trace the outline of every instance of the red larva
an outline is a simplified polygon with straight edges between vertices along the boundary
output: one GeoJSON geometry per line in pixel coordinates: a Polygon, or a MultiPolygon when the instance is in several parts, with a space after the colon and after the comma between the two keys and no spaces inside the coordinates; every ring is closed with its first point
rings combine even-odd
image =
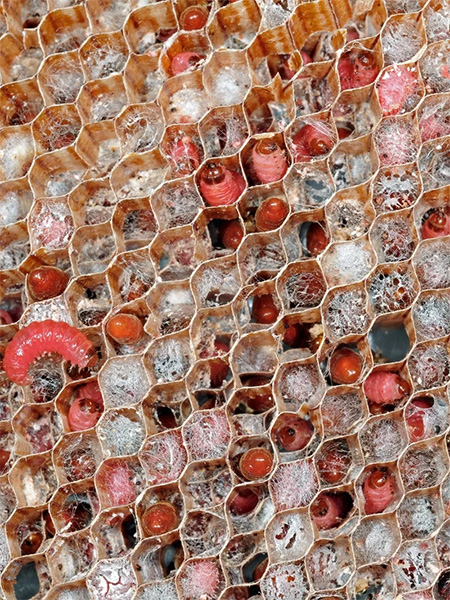
{"type": "Polygon", "coordinates": [[[389,474],[386,469],[376,469],[364,480],[363,487],[363,493],[365,500],[365,510],[366,514],[374,514],[382,512],[389,506],[393,499],[394,495],[394,481],[392,475],[389,474]]]}
{"type": "Polygon", "coordinates": [[[338,71],[342,90],[366,86],[373,82],[376,78],[379,71],[374,54],[370,52],[355,48],[343,54],[338,63],[338,71]]]}
{"type": "Polygon", "coordinates": [[[323,156],[329,153],[334,144],[333,141],[332,133],[328,128],[326,124],[319,122],[313,125],[309,124],[304,125],[294,136],[292,140],[293,146],[294,157],[296,161],[309,161],[314,158],[323,156]]]}
{"type": "Polygon", "coordinates": [[[410,390],[409,383],[396,373],[380,371],[370,373],[364,383],[364,391],[366,396],[371,403],[381,405],[392,404],[402,399],[409,394],[410,390]]]}
{"type": "Polygon", "coordinates": [[[309,420],[307,421],[297,416],[290,416],[286,415],[281,417],[274,429],[274,435],[279,447],[283,451],[289,452],[298,451],[304,448],[309,442],[314,432],[314,428],[309,420]]]}
{"type": "Polygon", "coordinates": [[[328,238],[323,226],[319,223],[315,222],[309,225],[306,236],[306,246],[309,253],[313,256],[317,256],[323,252],[326,248],[328,244],[328,238]]]}
{"type": "Polygon", "coordinates": [[[334,384],[351,384],[356,382],[360,377],[364,365],[364,361],[360,354],[349,347],[343,346],[334,351],[329,362],[330,378],[334,384]]]}
{"type": "Polygon", "coordinates": [[[239,246],[244,236],[244,231],[243,227],[241,223],[237,218],[233,220],[225,221],[219,226],[218,231],[218,236],[223,246],[228,249],[236,250],[239,246]]]}
{"type": "Polygon", "coordinates": [[[311,514],[314,522],[318,529],[330,529],[340,524],[345,513],[345,501],[342,495],[335,494],[322,494],[311,504],[311,514]]]}
{"type": "Polygon", "coordinates": [[[320,476],[328,484],[333,485],[338,483],[343,480],[346,475],[351,464],[351,459],[350,455],[345,448],[336,444],[327,449],[322,457],[319,459],[317,464],[320,476]]]}
{"type": "Polygon", "coordinates": [[[235,202],[243,192],[246,186],[243,176],[239,173],[231,171],[220,164],[216,163],[210,163],[203,168],[200,177],[200,190],[207,203],[211,206],[229,205],[235,202]]]}
{"type": "Polygon", "coordinates": [[[77,397],[70,407],[68,414],[68,422],[69,426],[72,431],[82,431],[94,427],[98,421],[103,411],[103,399],[98,384],[93,381],[79,388],[77,392],[77,397]]]}
{"type": "Polygon", "coordinates": [[[260,141],[253,147],[252,154],[252,163],[255,174],[260,183],[267,184],[278,180],[282,178],[286,172],[288,167],[287,160],[284,152],[273,139],[267,138],[260,141]]]}
{"type": "Polygon", "coordinates": [[[192,140],[190,136],[186,135],[172,143],[170,150],[170,158],[173,164],[175,172],[178,176],[185,176],[190,174],[200,166],[201,160],[201,154],[199,149],[195,143],[192,140]]]}
{"type": "Polygon", "coordinates": [[[289,213],[289,204],[281,198],[269,198],[263,201],[258,208],[255,214],[255,224],[258,231],[263,232],[270,231],[281,226],[289,213]]]}
{"type": "Polygon", "coordinates": [[[239,488],[239,490],[233,498],[230,504],[230,510],[233,514],[238,516],[242,515],[247,514],[254,510],[259,502],[259,497],[257,493],[251,489],[247,488],[239,488]]]}
{"type": "Polygon", "coordinates": [[[410,405],[407,410],[406,422],[409,430],[410,439],[413,442],[421,440],[426,436],[426,423],[423,421],[427,411],[433,406],[434,402],[432,398],[423,397],[412,400],[410,405]],[[411,412],[407,413],[409,409],[411,412]]]}
{"type": "Polygon", "coordinates": [[[28,369],[34,360],[46,353],[58,353],[65,359],[80,368],[96,365],[97,355],[93,343],[80,331],[64,322],[46,320],[39,322],[34,322],[20,330],[6,347],[3,363],[3,367],[8,377],[15,383],[22,385],[27,385],[31,383],[31,378],[28,374],[28,369]]]}
{"type": "Polygon", "coordinates": [[[450,235],[450,221],[449,217],[445,214],[439,211],[435,211],[430,215],[428,217],[423,224],[421,231],[422,239],[428,239],[440,237],[450,235]]]}
{"type": "Polygon", "coordinates": [[[0,325],[8,325],[12,323],[14,321],[13,320],[10,314],[6,311],[2,309],[0,309],[0,325]]]}
{"type": "Polygon", "coordinates": [[[171,61],[171,71],[174,76],[178,75],[197,65],[206,56],[193,52],[185,51],[187,52],[182,52],[173,57],[171,61]]]}

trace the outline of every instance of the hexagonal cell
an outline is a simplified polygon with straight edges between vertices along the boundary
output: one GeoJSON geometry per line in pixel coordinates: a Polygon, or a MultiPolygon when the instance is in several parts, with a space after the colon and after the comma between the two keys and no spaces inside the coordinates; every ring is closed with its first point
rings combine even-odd
{"type": "Polygon", "coordinates": [[[116,243],[112,228],[109,223],[96,226],[88,226],[78,229],[71,240],[72,257],[74,269],[78,274],[83,275],[98,273],[106,270],[112,258],[116,252],[116,243]]]}
{"type": "Polygon", "coordinates": [[[339,139],[354,139],[369,134],[373,129],[381,117],[381,112],[374,95],[371,87],[367,87],[356,90],[344,91],[334,105],[332,111],[339,139]]]}
{"type": "Polygon", "coordinates": [[[422,188],[416,165],[404,165],[382,168],[376,175],[372,184],[373,194],[373,202],[375,209],[378,213],[404,209],[413,205],[419,197],[422,188]]]}
{"type": "Polygon", "coordinates": [[[296,112],[296,117],[302,117],[314,113],[329,109],[333,103],[339,92],[338,82],[335,71],[330,67],[330,63],[325,63],[305,72],[302,77],[297,77],[293,83],[293,89],[296,112]]]}
{"type": "Polygon", "coordinates": [[[418,160],[419,168],[422,178],[424,191],[432,190],[449,185],[450,179],[447,170],[450,158],[449,140],[446,139],[441,142],[433,140],[422,145],[418,160]]]}
{"type": "Polygon", "coordinates": [[[123,244],[125,250],[136,250],[141,247],[148,245],[151,240],[155,237],[157,230],[157,226],[154,214],[147,199],[141,199],[139,200],[125,200],[119,203],[115,211],[113,219],[113,224],[123,244]]]}
{"type": "Polygon", "coordinates": [[[401,531],[404,539],[413,539],[429,537],[439,528],[443,521],[443,515],[442,506],[439,497],[439,492],[435,491],[427,491],[429,492],[409,495],[403,499],[397,510],[397,516],[401,531]]]}
{"type": "Polygon", "coordinates": [[[44,104],[37,81],[33,78],[22,82],[13,83],[2,86],[0,92],[0,123],[2,127],[23,125],[32,121],[39,113],[42,109],[44,104]]]}
{"type": "Polygon", "coordinates": [[[89,21],[84,6],[76,6],[49,12],[43,20],[39,29],[39,34],[41,43],[46,55],[71,51],[79,48],[90,32],[89,21]]]}
{"type": "Polygon", "coordinates": [[[395,15],[388,20],[382,34],[382,40],[385,63],[390,64],[412,60],[426,42],[426,38],[422,20],[414,15],[395,15]]]}
{"type": "MultiPolygon", "coordinates": [[[[399,310],[403,310],[409,307],[417,295],[418,287],[414,272],[408,263],[398,263],[393,266],[383,266],[377,267],[367,281],[367,287],[371,306],[376,313],[388,313],[399,310]]],[[[420,338],[420,329],[418,330],[415,320],[416,332],[420,338]]]]}
{"type": "Polygon", "coordinates": [[[422,440],[440,434],[446,430],[448,426],[448,406],[446,396],[442,396],[438,393],[432,395],[420,396],[412,399],[407,406],[405,410],[405,419],[409,436],[411,442],[422,440]]]}
{"type": "Polygon", "coordinates": [[[191,464],[183,475],[180,481],[180,488],[183,493],[185,502],[187,507],[212,508],[222,503],[225,499],[232,488],[232,476],[228,467],[224,460],[219,460],[206,463],[195,463],[191,464]]]}
{"type": "MultiPolygon", "coordinates": [[[[173,5],[169,2],[165,2],[157,6],[152,5],[143,7],[133,12],[127,20],[124,29],[124,33],[132,52],[138,54],[157,53],[161,50],[162,44],[170,38],[176,31],[177,24],[173,5]]],[[[100,11],[99,7],[94,10],[100,11]]]]}
{"type": "Polygon", "coordinates": [[[396,318],[380,316],[373,324],[369,332],[369,342],[373,358],[375,364],[397,362],[402,361],[409,353],[415,342],[415,336],[409,320],[406,318],[404,319],[399,316],[396,318]]]}
{"type": "Polygon", "coordinates": [[[199,127],[200,133],[206,153],[207,157],[225,156],[233,154],[241,148],[245,142],[248,136],[248,130],[242,107],[238,106],[216,108],[207,113],[199,123],[199,127]]]}
{"type": "Polygon", "coordinates": [[[394,517],[390,516],[386,517],[372,517],[362,520],[358,526],[354,531],[352,537],[352,542],[355,555],[356,563],[360,565],[369,563],[384,564],[388,562],[392,557],[397,549],[401,541],[401,537],[394,517]]]}
{"type": "Polygon", "coordinates": [[[447,459],[441,444],[434,447],[423,445],[417,445],[407,450],[400,460],[399,469],[405,489],[408,491],[436,486],[441,483],[448,469],[447,459]]]}
{"type": "Polygon", "coordinates": [[[146,250],[140,251],[133,250],[129,252],[121,254],[115,258],[108,270],[108,280],[110,284],[114,303],[115,305],[136,300],[147,293],[155,281],[155,276],[154,267],[146,250]]]}
{"type": "Polygon", "coordinates": [[[272,562],[282,562],[302,558],[307,552],[313,541],[313,531],[311,525],[310,520],[306,511],[293,511],[280,513],[274,516],[267,527],[265,532],[270,558],[272,562]]]}
{"type": "Polygon", "coordinates": [[[356,427],[362,423],[362,419],[365,415],[365,402],[363,402],[362,395],[358,390],[344,388],[342,392],[338,392],[333,389],[327,393],[320,406],[324,431],[324,433],[331,436],[336,435],[344,435],[352,432],[356,427]]]}
{"type": "Polygon", "coordinates": [[[101,322],[108,313],[111,307],[111,294],[104,276],[100,274],[77,278],[70,284],[65,293],[69,304],[71,305],[74,321],[77,322],[79,327],[89,327],[97,325],[101,322]]]}
{"type": "Polygon", "coordinates": [[[436,289],[449,287],[450,283],[450,278],[446,263],[450,264],[450,241],[437,239],[435,240],[427,240],[421,243],[416,252],[413,259],[413,264],[422,289],[436,289]]]}
{"type": "Polygon", "coordinates": [[[306,559],[306,566],[311,577],[315,589],[333,589],[341,587],[349,580],[354,567],[349,544],[344,539],[339,541],[321,542],[316,542],[306,559]]]}
{"type": "Polygon", "coordinates": [[[380,165],[384,167],[410,163],[416,160],[417,155],[420,144],[420,135],[414,120],[409,114],[401,117],[387,117],[382,120],[377,127],[374,133],[374,143],[379,157],[380,165]]]}
{"type": "Polygon", "coordinates": [[[285,178],[284,183],[287,198],[294,211],[311,210],[323,207],[331,198],[335,190],[335,185],[330,171],[328,165],[328,161],[319,161],[312,164],[307,164],[294,165],[285,178]]]}
{"type": "Polygon", "coordinates": [[[100,34],[91,36],[83,45],[80,50],[80,55],[81,63],[84,68],[87,80],[101,79],[115,73],[122,71],[126,61],[128,49],[123,36],[121,32],[116,32],[109,34],[100,34]]]}
{"type": "Polygon", "coordinates": [[[84,84],[81,89],[78,98],[78,106],[81,116],[85,123],[94,122],[98,122],[116,117],[127,104],[127,98],[122,76],[117,73],[103,79],[90,82],[84,84]]]}
{"type": "Polygon", "coordinates": [[[59,482],[63,484],[70,483],[87,478],[91,478],[94,474],[103,457],[102,450],[96,435],[93,432],[83,433],[76,433],[66,435],[60,440],[54,451],[53,458],[59,482]]]}
{"type": "Polygon", "coordinates": [[[124,600],[131,600],[137,585],[136,577],[129,557],[111,559],[99,561],[87,578],[87,585],[92,597],[96,600],[115,600],[118,594],[124,600]]]}
{"type": "Polygon", "coordinates": [[[446,385],[450,377],[448,352],[445,344],[441,343],[426,343],[416,345],[408,360],[408,367],[415,390],[425,390],[446,385]]]}
{"type": "Polygon", "coordinates": [[[74,222],[77,227],[85,225],[96,225],[110,220],[116,204],[117,200],[112,190],[108,179],[98,180],[93,180],[83,182],[72,191],[69,196],[69,205],[72,211],[74,218],[74,222]]]}
{"type": "Polygon", "coordinates": [[[51,406],[45,406],[29,405],[23,407],[15,414],[12,422],[17,438],[17,442],[16,453],[23,455],[45,452],[51,449],[56,443],[61,433],[61,424],[56,413],[51,406]]]}
{"type": "Polygon", "coordinates": [[[45,557],[41,555],[33,558],[22,558],[12,561],[5,570],[2,577],[4,589],[8,599],[12,600],[18,597],[22,597],[22,593],[27,596],[31,593],[35,596],[40,593],[43,594],[50,590],[51,582],[50,570],[45,557]]]}
{"type": "Polygon", "coordinates": [[[155,56],[131,54],[125,67],[123,77],[130,101],[137,103],[151,102],[155,100],[157,96],[165,78],[158,67],[158,56],[155,56]]]}
{"type": "Polygon", "coordinates": [[[16,494],[19,507],[43,505],[48,501],[54,492],[57,486],[56,478],[51,460],[51,453],[21,458],[15,463],[10,473],[10,480],[16,494]]]}
{"type": "Polygon", "coordinates": [[[184,501],[177,484],[172,484],[159,487],[154,487],[146,491],[143,496],[139,500],[136,507],[136,514],[142,535],[146,537],[163,536],[178,528],[184,516],[184,501]]]}
{"type": "Polygon", "coordinates": [[[140,356],[130,356],[128,357],[114,357],[108,362],[99,374],[99,382],[107,408],[117,408],[131,406],[141,401],[145,396],[149,388],[149,382],[140,356]]]}
{"type": "Polygon", "coordinates": [[[325,300],[322,308],[324,319],[325,330],[330,339],[334,341],[339,341],[339,339],[349,335],[359,335],[365,333],[371,321],[367,309],[367,303],[368,297],[362,285],[355,284],[342,289],[338,289],[330,291],[325,300]]]}
{"type": "Polygon", "coordinates": [[[341,242],[351,240],[355,240],[366,234],[374,217],[374,212],[367,198],[369,194],[368,184],[363,184],[350,190],[339,190],[327,205],[326,210],[327,221],[333,240],[337,242],[341,242]]]}
{"type": "Polygon", "coordinates": [[[128,198],[139,198],[149,196],[164,180],[168,170],[168,164],[157,148],[144,153],[132,154],[126,157],[114,167],[111,173],[111,184],[115,193],[120,200],[128,198]]]}
{"type": "Polygon", "coordinates": [[[200,594],[205,592],[211,596],[219,594],[225,588],[225,581],[219,561],[212,558],[210,559],[194,559],[186,561],[177,573],[176,580],[181,590],[185,597],[194,600],[200,599],[200,594]]]}
{"type": "Polygon", "coordinates": [[[426,589],[432,584],[439,569],[439,563],[434,545],[431,541],[407,542],[403,544],[393,561],[393,566],[398,588],[403,592],[412,592],[426,589]]]}
{"type": "Polygon", "coordinates": [[[375,255],[367,238],[353,242],[349,242],[331,245],[322,258],[322,264],[325,276],[329,285],[344,285],[354,283],[366,278],[366,277],[375,265],[375,255]]]}
{"type": "Polygon", "coordinates": [[[86,174],[87,166],[85,162],[80,158],[72,147],[69,147],[38,157],[34,162],[29,174],[30,182],[36,197],[46,198],[47,197],[60,197],[64,196],[70,192],[78,185],[86,174]]]}
{"type": "Polygon", "coordinates": [[[329,159],[330,169],[337,189],[340,190],[351,187],[360,185],[369,180],[378,169],[378,160],[373,145],[371,136],[366,136],[355,140],[342,141],[329,159]]]}
{"type": "Polygon", "coordinates": [[[397,459],[407,445],[406,432],[402,421],[398,414],[386,417],[374,418],[368,421],[364,430],[359,433],[359,437],[363,452],[366,462],[386,462],[392,460],[397,459]]]}
{"type": "Polygon", "coordinates": [[[297,311],[313,308],[320,305],[326,290],[326,285],[323,273],[318,263],[314,260],[309,260],[289,264],[282,274],[277,283],[278,289],[283,301],[284,307],[289,311],[297,311]]]}
{"type": "Polygon", "coordinates": [[[41,86],[43,96],[47,105],[74,102],[80,89],[84,82],[84,75],[82,70],[78,51],[72,51],[65,53],[57,54],[48,56],[42,64],[41,68],[38,75],[38,80],[41,86]]]}
{"type": "Polygon", "coordinates": [[[138,544],[139,540],[139,536],[137,530],[136,516],[134,510],[128,508],[114,509],[105,510],[101,512],[92,528],[92,535],[98,550],[98,558],[115,558],[126,554],[138,544]]]}
{"type": "Polygon", "coordinates": [[[0,226],[3,227],[17,222],[26,218],[33,201],[33,195],[27,179],[21,179],[14,181],[10,181],[0,184],[0,208],[1,212],[0,221],[0,226]]]}
{"type": "Polygon", "coordinates": [[[58,250],[67,246],[73,235],[75,229],[71,212],[66,200],[64,198],[51,200],[42,200],[35,202],[30,212],[29,221],[30,236],[33,250],[40,248],[45,248],[49,250],[58,250]]]}
{"type": "Polygon", "coordinates": [[[275,507],[277,511],[308,506],[318,491],[319,485],[316,472],[313,461],[309,459],[278,465],[269,483],[269,491],[275,507]]]}
{"type": "Polygon", "coordinates": [[[267,600],[276,600],[282,594],[287,593],[292,600],[301,600],[306,597],[309,590],[309,585],[303,562],[288,562],[288,563],[269,566],[261,580],[261,588],[267,600]]]}
{"type": "Polygon", "coordinates": [[[348,586],[349,593],[352,600],[356,600],[360,594],[369,594],[374,593],[378,595],[381,599],[388,598],[394,594],[395,584],[394,578],[391,567],[386,565],[370,565],[372,566],[362,568],[356,571],[351,581],[348,586]]]}
{"type": "Polygon", "coordinates": [[[85,178],[100,177],[107,175],[120,157],[120,147],[119,140],[116,133],[113,121],[110,120],[97,123],[91,123],[84,126],[80,133],[76,143],[76,150],[80,156],[90,168],[85,178]]]}
{"type": "Polygon", "coordinates": [[[144,473],[141,464],[137,458],[130,458],[126,459],[118,458],[111,458],[104,461],[97,470],[95,477],[95,483],[99,498],[102,508],[113,507],[127,505],[134,502],[144,488],[144,473]]]}
{"type": "Polygon", "coordinates": [[[169,77],[178,75],[186,71],[191,71],[204,67],[204,61],[211,52],[211,48],[210,43],[203,31],[190,31],[185,33],[181,33],[174,35],[161,57],[161,67],[165,74],[169,77]]]}
{"type": "Polygon", "coordinates": [[[150,485],[160,484],[172,482],[177,480],[183,471],[187,463],[187,455],[180,431],[171,431],[154,436],[148,437],[144,445],[141,449],[139,455],[147,476],[147,480],[150,485]]]}
{"type": "Polygon", "coordinates": [[[34,147],[31,129],[29,125],[4,128],[0,135],[0,179],[3,181],[23,177],[28,172],[34,157],[34,147]]]}
{"type": "Polygon", "coordinates": [[[172,334],[156,340],[151,345],[147,352],[146,359],[146,364],[152,383],[171,383],[183,379],[189,370],[192,364],[192,358],[190,354],[190,349],[188,331],[180,333],[172,334]]]}
{"type": "Polygon", "coordinates": [[[145,438],[145,431],[143,423],[136,412],[128,409],[123,409],[119,411],[109,410],[105,412],[103,417],[97,426],[97,434],[103,448],[105,457],[110,457],[130,455],[136,454],[140,448],[145,438]]]}
{"type": "Polygon", "coordinates": [[[23,556],[42,552],[48,547],[55,532],[48,510],[24,508],[16,511],[13,517],[8,523],[6,527],[6,531],[10,544],[12,558],[13,557],[23,556]]]}
{"type": "Polygon", "coordinates": [[[38,153],[50,152],[72,144],[76,139],[81,127],[81,119],[75,105],[69,104],[68,105],[49,107],[44,109],[33,123],[33,133],[38,153]]]}

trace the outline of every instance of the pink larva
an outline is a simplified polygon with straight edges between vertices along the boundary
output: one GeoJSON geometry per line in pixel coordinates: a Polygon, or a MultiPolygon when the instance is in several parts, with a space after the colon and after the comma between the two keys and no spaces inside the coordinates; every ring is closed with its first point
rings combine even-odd
{"type": "Polygon", "coordinates": [[[189,51],[180,53],[173,57],[171,61],[171,69],[173,76],[178,75],[197,65],[205,57],[195,52],[190,52],[189,51]]]}
{"type": "Polygon", "coordinates": [[[8,325],[12,323],[13,321],[12,317],[11,316],[7,311],[0,309],[0,325],[8,325]]]}
{"type": "Polygon", "coordinates": [[[341,496],[335,495],[321,494],[314,502],[311,507],[312,519],[319,530],[334,528],[341,522],[345,510],[343,499],[341,496]]]}
{"type": "Polygon", "coordinates": [[[231,171],[222,165],[214,163],[211,163],[202,170],[199,183],[201,192],[207,203],[211,206],[229,205],[235,202],[244,190],[246,186],[243,176],[239,173],[231,171]]]}
{"type": "Polygon", "coordinates": [[[97,382],[91,382],[78,388],[77,393],[77,397],[70,407],[67,417],[69,426],[72,431],[83,431],[94,427],[98,421],[103,411],[103,399],[97,382]]]}
{"type": "Polygon", "coordinates": [[[267,138],[262,140],[253,147],[252,154],[252,162],[254,171],[257,178],[261,183],[265,184],[273,182],[282,178],[286,172],[288,167],[285,154],[275,141],[267,138]]]}
{"type": "Polygon", "coordinates": [[[201,157],[199,149],[188,135],[186,135],[174,142],[170,149],[170,157],[173,163],[177,175],[182,176],[189,175],[200,166],[201,161],[201,157]]]}
{"type": "Polygon", "coordinates": [[[382,405],[387,404],[391,404],[403,398],[409,393],[410,389],[407,381],[403,379],[396,373],[382,371],[378,371],[370,374],[367,378],[364,384],[364,391],[366,396],[371,403],[382,405]]]}
{"type": "Polygon", "coordinates": [[[95,365],[97,358],[96,352],[93,344],[86,336],[75,328],[64,322],[59,322],[51,320],[47,320],[39,322],[34,322],[20,330],[6,347],[3,363],[3,367],[8,377],[15,383],[22,385],[29,385],[32,379],[27,373],[34,360],[47,353],[56,353],[61,355],[64,359],[81,368],[95,365]]]}
{"type": "Polygon", "coordinates": [[[394,496],[394,482],[392,477],[387,471],[379,469],[372,472],[365,480],[363,484],[363,493],[365,500],[365,510],[366,514],[375,514],[384,511],[392,501],[394,496]]]}

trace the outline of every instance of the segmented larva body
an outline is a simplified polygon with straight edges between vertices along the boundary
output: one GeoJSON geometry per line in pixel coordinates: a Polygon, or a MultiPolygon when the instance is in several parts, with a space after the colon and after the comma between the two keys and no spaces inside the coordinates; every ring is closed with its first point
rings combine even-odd
{"type": "Polygon", "coordinates": [[[3,363],[3,367],[8,377],[15,383],[22,385],[28,385],[31,381],[28,371],[34,360],[47,353],[57,353],[77,367],[82,368],[95,364],[97,360],[96,352],[93,343],[82,333],[75,328],[64,322],[59,322],[51,320],[46,320],[39,322],[34,322],[20,330],[6,347],[3,363]]]}
{"type": "Polygon", "coordinates": [[[367,378],[364,384],[364,392],[369,401],[375,404],[391,404],[405,397],[409,392],[409,384],[396,373],[388,372],[378,371],[370,374],[367,378]]]}
{"type": "Polygon", "coordinates": [[[221,165],[216,165],[212,163],[203,169],[200,179],[200,190],[207,203],[211,206],[229,205],[235,202],[244,190],[246,186],[243,176],[239,173],[227,169],[221,165]]]}
{"type": "Polygon", "coordinates": [[[173,57],[171,61],[171,69],[173,76],[178,75],[186,71],[197,64],[206,57],[198,54],[199,53],[186,51],[187,52],[182,52],[173,57]]]}
{"type": "Polygon", "coordinates": [[[391,475],[384,470],[376,470],[369,475],[365,480],[363,486],[363,492],[365,500],[365,512],[368,514],[375,514],[384,511],[390,504],[394,497],[394,481],[391,475]]]}
{"type": "Polygon", "coordinates": [[[284,151],[280,148],[276,142],[270,139],[265,139],[254,145],[252,152],[252,162],[254,171],[257,178],[261,183],[266,184],[279,180],[284,176],[287,170],[288,166],[284,151]]]}

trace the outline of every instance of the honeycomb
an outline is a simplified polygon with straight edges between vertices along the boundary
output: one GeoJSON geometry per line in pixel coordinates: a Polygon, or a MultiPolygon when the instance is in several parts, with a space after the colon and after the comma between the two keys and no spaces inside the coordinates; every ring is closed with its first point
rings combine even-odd
{"type": "Polygon", "coordinates": [[[65,322],[85,335],[99,358],[94,366],[71,364],[35,340],[40,357],[30,365],[31,384],[22,386],[0,371],[0,559],[2,600],[99,600],[446,600],[450,599],[449,352],[450,318],[450,215],[450,5],[448,0],[229,0],[202,1],[189,25],[186,15],[196,0],[1,0],[0,5],[0,356],[19,331],[48,319],[50,332],[61,332],[65,322]],[[63,288],[38,299],[30,275],[43,266],[58,268],[63,288]],[[141,332],[124,340],[109,331],[113,316],[132,315],[141,332]]]}

